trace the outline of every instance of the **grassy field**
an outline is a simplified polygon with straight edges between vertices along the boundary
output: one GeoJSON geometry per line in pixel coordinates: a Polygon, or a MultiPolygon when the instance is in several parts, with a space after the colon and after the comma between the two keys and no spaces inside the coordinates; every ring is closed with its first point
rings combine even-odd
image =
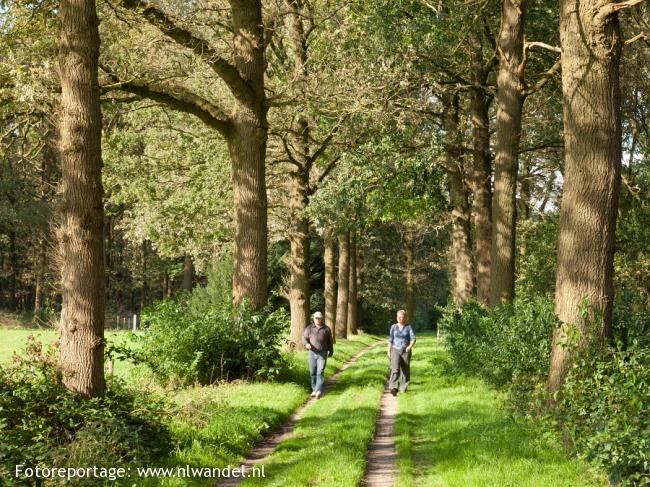
{"type": "MultiPolygon", "coordinates": [[[[46,345],[53,344],[58,337],[58,332],[52,329],[44,328],[0,328],[0,366],[10,364],[14,354],[21,354],[24,350],[29,336],[33,336],[37,340],[46,345]]],[[[119,377],[125,379],[130,379],[134,371],[134,367],[131,363],[122,361],[115,361],[114,368],[114,374],[119,377]]],[[[106,331],[105,335],[107,342],[115,344],[120,343],[126,339],[128,332],[122,331],[106,331]]]]}
{"type": "Polygon", "coordinates": [[[497,394],[478,379],[454,374],[448,366],[451,359],[433,337],[420,338],[413,354],[411,386],[408,393],[399,395],[399,413],[396,425],[396,439],[399,457],[399,485],[406,487],[416,485],[436,487],[505,486],[529,487],[548,486],[559,487],[598,486],[607,485],[606,479],[590,471],[586,465],[565,453],[558,438],[548,433],[542,434],[529,423],[513,419],[501,406],[497,394]]]}

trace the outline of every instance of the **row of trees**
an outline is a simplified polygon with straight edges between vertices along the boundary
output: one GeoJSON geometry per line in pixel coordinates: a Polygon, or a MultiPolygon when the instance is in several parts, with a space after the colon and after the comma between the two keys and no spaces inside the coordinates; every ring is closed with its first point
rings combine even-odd
{"type": "Polygon", "coordinates": [[[585,333],[587,322],[602,315],[601,335],[606,336],[612,319],[614,243],[623,141],[629,142],[627,186],[638,195],[631,169],[643,158],[646,139],[647,61],[647,40],[637,34],[647,27],[641,2],[563,5],[518,1],[434,4],[419,1],[335,2],[304,0],[154,3],[124,0],[98,5],[99,28],[94,4],[14,2],[8,5],[2,65],[4,138],[3,195],[8,210],[2,222],[3,294],[7,307],[35,307],[61,299],[62,367],[74,371],[65,384],[87,396],[102,393],[101,364],[106,297],[112,308],[133,310],[199,281],[211,262],[233,245],[233,300],[249,300],[254,308],[287,300],[291,313],[291,340],[297,344],[314,306],[322,307],[338,338],[354,332],[364,314],[371,320],[386,320],[388,310],[404,307],[419,320],[449,291],[457,307],[474,297],[491,307],[513,299],[517,280],[530,279],[527,268],[515,268],[536,250],[528,235],[517,235],[517,228],[532,228],[560,207],[555,309],[565,325],[556,335],[550,384],[558,390],[570,359],[561,345],[573,325],[585,333]],[[49,220],[59,214],[57,259],[52,258],[49,220]],[[48,264],[61,270],[61,283],[47,289],[48,264]],[[625,96],[621,97],[618,72],[622,54],[627,71],[625,96]],[[617,11],[629,9],[621,34],[617,11]],[[288,256],[275,259],[284,242],[289,242],[288,256]],[[579,313],[586,297],[590,313],[579,313]],[[52,65],[58,51],[58,76],[52,65]]]}

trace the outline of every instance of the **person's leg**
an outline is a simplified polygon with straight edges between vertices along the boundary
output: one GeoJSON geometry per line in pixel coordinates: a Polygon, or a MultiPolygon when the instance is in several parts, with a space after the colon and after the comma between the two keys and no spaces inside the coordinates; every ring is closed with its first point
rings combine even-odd
{"type": "Polygon", "coordinates": [[[399,368],[399,359],[400,355],[398,351],[391,347],[391,356],[390,360],[391,364],[391,371],[389,381],[389,390],[393,391],[397,389],[398,385],[399,368]]]}
{"type": "Polygon", "coordinates": [[[410,364],[411,352],[407,352],[403,351],[400,355],[401,385],[401,391],[404,392],[407,390],[409,384],[410,378],[410,364]]]}
{"type": "Polygon", "coordinates": [[[311,379],[312,392],[316,392],[317,374],[317,356],[311,349],[308,353],[308,361],[311,379]]]}
{"type": "Polygon", "coordinates": [[[316,378],[315,391],[323,393],[325,379],[324,376],[324,372],[326,364],[326,360],[327,358],[326,353],[318,353],[316,361],[316,378]]]}

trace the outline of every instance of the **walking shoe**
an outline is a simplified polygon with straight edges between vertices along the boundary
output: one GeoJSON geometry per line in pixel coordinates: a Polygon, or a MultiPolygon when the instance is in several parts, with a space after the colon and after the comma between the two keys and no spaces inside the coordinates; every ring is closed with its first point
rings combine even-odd
{"type": "Polygon", "coordinates": [[[314,397],[317,399],[320,399],[322,395],[322,392],[321,391],[317,391],[314,393],[314,397]]]}
{"type": "Polygon", "coordinates": [[[397,388],[392,388],[391,391],[390,391],[393,396],[397,396],[398,391],[397,388]]]}
{"type": "Polygon", "coordinates": [[[314,397],[316,396],[316,391],[312,391],[311,395],[309,396],[314,397]]]}

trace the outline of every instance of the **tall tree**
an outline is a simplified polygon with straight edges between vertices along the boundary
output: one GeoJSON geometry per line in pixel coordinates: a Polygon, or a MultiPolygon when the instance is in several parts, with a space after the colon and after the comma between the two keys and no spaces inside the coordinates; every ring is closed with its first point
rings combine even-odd
{"type": "Polygon", "coordinates": [[[451,206],[452,230],[452,253],[453,269],[452,300],[457,307],[462,307],[464,303],[471,299],[474,286],[472,267],[472,247],[470,215],[467,187],[461,148],[461,133],[459,123],[459,95],[454,92],[448,93],[442,97],[443,107],[444,152],[442,166],[447,170],[451,206]]]}
{"type": "Polygon", "coordinates": [[[60,323],[60,348],[59,365],[63,384],[69,389],[87,397],[99,396],[104,393],[103,357],[104,349],[104,316],[103,193],[101,177],[101,115],[97,69],[100,43],[95,3],[93,0],[62,0],[60,4],[59,69],[61,84],[60,152],[62,179],[61,223],[58,233],[61,268],[61,289],[63,300],[60,323]]]}
{"type": "Polygon", "coordinates": [[[112,74],[117,88],[164,104],[173,109],[193,114],[222,135],[227,142],[232,164],[232,177],[234,190],[235,228],[233,259],[233,297],[236,303],[248,298],[254,308],[259,309],[267,303],[267,202],[265,172],[265,158],[268,133],[267,112],[269,107],[264,88],[265,56],[264,27],[260,0],[230,0],[230,18],[232,29],[232,62],[224,58],[212,44],[185,27],[157,5],[138,0],[123,0],[120,5],[138,12],[176,44],[194,53],[227,87],[233,99],[231,114],[226,116],[221,106],[186,88],[137,79],[123,83],[112,74]]]}
{"type": "Polygon", "coordinates": [[[183,289],[189,293],[193,290],[194,272],[194,267],[191,255],[186,254],[184,258],[183,265],[183,289]]]}
{"type": "Polygon", "coordinates": [[[493,222],[491,256],[490,305],[494,306],[504,301],[511,301],[514,295],[516,200],[517,168],[522,114],[524,99],[524,42],[525,20],[527,4],[526,0],[503,0],[501,18],[501,28],[498,40],[498,47],[500,59],[497,83],[497,104],[494,190],[492,212],[493,222]]]}
{"type": "Polygon", "coordinates": [[[358,310],[357,265],[357,239],[353,232],[350,233],[349,258],[349,282],[348,293],[349,291],[348,302],[347,327],[348,334],[352,335],[357,334],[358,322],[358,310]]]}
{"type": "Polygon", "coordinates": [[[493,97],[488,88],[488,78],[496,63],[497,58],[495,53],[489,56],[487,60],[483,57],[484,42],[483,36],[475,30],[487,28],[487,21],[483,17],[482,25],[474,28],[474,32],[471,37],[473,46],[470,54],[472,87],[470,91],[470,104],[473,139],[473,159],[472,174],[473,196],[473,209],[476,234],[476,289],[478,301],[485,304],[489,303],[490,291],[491,225],[491,205],[492,191],[491,187],[492,169],[492,163],[490,149],[490,121],[489,112],[493,97]]]}
{"type": "Polygon", "coordinates": [[[349,286],[350,264],[349,252],[350,244],[350,231],[344,231],[338,236],[339,250],[338,279],[338,292],[337,303],[336,322],[335,329],[337,338],[347,338],[348,301],[349,297],[349,286]]]}
{"type": "Polygon", "coordinates": [[[326,326],[329,326],[335,340],[335,331],[337,300],[336,277],[336,264],[335,255],[336,243],[331,231],[326,229],[323,236],[324,240],[324,275],[325,319],[326,326]]]}
{"type": "Polygon", "coordinates": [[[570,330],[578,331],[580,345],[587,346],[610,333],[613,301],[613,269],[614,241],[620,182],[621,150],[621,133],[619,67],[622,43],[619,28],[617,10],[638,2],[613,3],[596,0],[561,0],[560,5],[560,38],[562,50],[562,76],[565,159],[564,187],[560,213],[555,302],[555,310],[563,325],[554,332],[549,379],[550,391],[560,391],[571,362],[574,348],[566,346],[567,337],[577,335],[570,330]],[[597,329],[591,329],[589,323],[597,323],[597,329]]]}

